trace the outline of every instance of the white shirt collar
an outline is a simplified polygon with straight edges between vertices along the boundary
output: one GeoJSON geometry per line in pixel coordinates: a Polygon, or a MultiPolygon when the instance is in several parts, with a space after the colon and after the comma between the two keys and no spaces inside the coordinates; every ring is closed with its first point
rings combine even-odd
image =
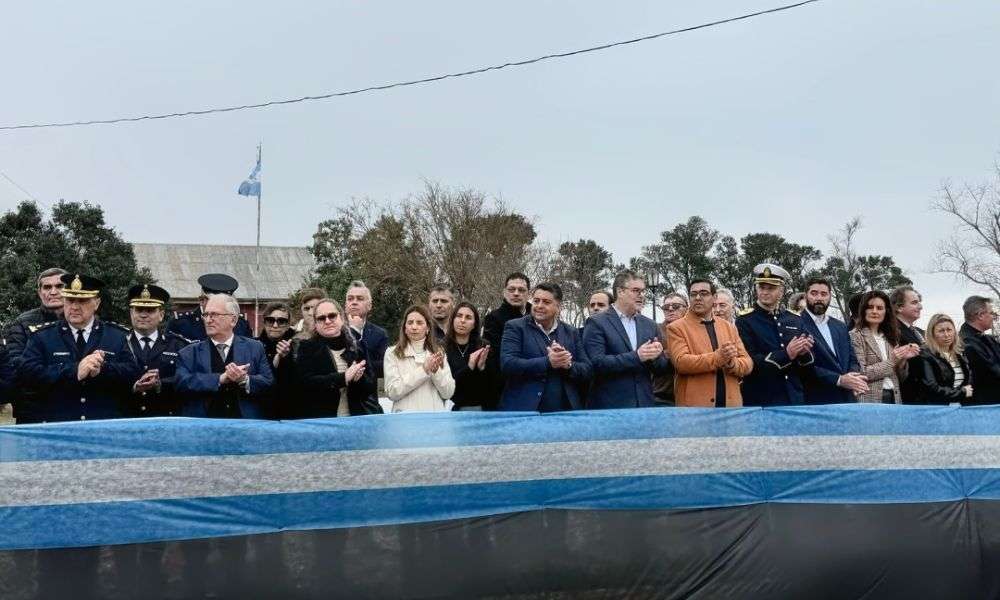
{"type": "Polygon", "coordinates": [[[82,328],[78,328],[74,326],[70,326],[73,333],[75,337],[76,332],[82,330],[85,338],[89,338],[90,333],[91,333],[96,320],[93,316],[90,321],[82,328]]]}
{"type": "Polygon", "coordinates": [[[829,318],[829,314],[825,313],[822,315],[818,316],[813,313],[807,309],[803,312],[807,312],[817,325],[824,325],[828,323],[829,318]]]}
{"type": "Polygon", "coordinates": [[[232,348],[235,337],[235,334],[232,334],[228,339],[223,342],[217,342],[209,338],[208,340],[214,347],[218,347],[219,343],[222,343],[226,345],[226,349],[228,350],[232,348]]]}
{"type": "Polygon", "coordinates": [[[535,325],[545,333],[550,336],[558,327],[559,323],[559,319],[554,319],[552,327],[546,331],[543,327],[538,321],[533,318],[535,325]]]}
{"type": "Polygon", "coordinates": [[[154,329],[153,331],[148,334],[142,334],[134,329],[133,332],[137,340],[141,341],[142,337],[147,337],[151,340],[151,344],[155,344],[159,336],[158,330],[154,329]]]}
{"type": "Polygon", "coordinates": [[[612,305],[612,307],[618,315],[620,319],[629,320],[635,320],[636,315],[629,316],[624,313],[618,309],[616,305],[612,305]]]}

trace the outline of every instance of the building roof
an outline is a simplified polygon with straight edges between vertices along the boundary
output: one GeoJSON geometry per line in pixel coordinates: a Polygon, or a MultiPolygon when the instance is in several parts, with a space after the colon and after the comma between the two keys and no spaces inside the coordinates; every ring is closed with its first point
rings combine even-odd
{"type": "Polygon", "coordinates": [[[261,301],[286,299],[307,282],[316,264],[312,256],[304,247],[261,246],[259,278],[255,275],[255,246],[138,243],[132,244],[138,267],[149,267],[159,286],[166,289],[175,300],[196,299],[202,293],[196,278],[206,273],[226,273],[236,278],[240,284],[235,294],[238,299],[252,301],[258,292],[261,301]]]}

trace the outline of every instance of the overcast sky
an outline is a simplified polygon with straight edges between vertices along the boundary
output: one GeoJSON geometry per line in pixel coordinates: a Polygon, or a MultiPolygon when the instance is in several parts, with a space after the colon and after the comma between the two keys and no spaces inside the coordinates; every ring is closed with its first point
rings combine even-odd
{"type": "MultiPolygon", "coordinates": [[[[925,319],[935,310],[957,313],[963,297],[978,290],[948,277],[928,274],[935,244],[953,225],[927,208],[943,180],[985,181],[1000,150],[1000,1],[826,0],[799,9],[589,55],[429,85],[264,110],[113,126],[0,132],[0,169],[41,201],[86,200],[104,207],[109,222],[134,242],[254,244],[254,203],[234,192],[253,164],[257,140],[263,141],[264,244],[306,245],[318,222],[354,196],[394,201],[420,189],[424,178],[502,196],[514,209],[538,219],[542,237],[551,242],[593,237],[624,261],[678,222],[696,213],[726,234],[771,231],[828,251],[827,235],[855,214],[864,217],[861,250],[894,256],[925,294],[925,319]]],[[[148,9],[131,2],[24,2],[5,5],[0,50],[3,60],[0,125],[131,116],[301,96],[456,71],[683,27],[777,6],[778,1],[650,2],[239,2],[175,2],[148,9]]],[[[0,178],[0,211],[14,207],[25,195],[0,178]]]]}

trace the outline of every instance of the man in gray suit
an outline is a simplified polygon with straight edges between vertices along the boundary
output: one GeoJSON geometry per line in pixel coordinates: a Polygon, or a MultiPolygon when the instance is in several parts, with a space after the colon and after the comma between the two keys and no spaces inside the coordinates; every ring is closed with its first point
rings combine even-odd
{"type": "Polygon", "coordinates": [[[614,284],[616,300],[611,309],[590,318],[584,328],[584,348],[593,366],[594,382],[588,396],[587,408],[628,408],[653,406],[655,402],[652,383],[652,376],[666,373],[669,368],[658,327],[653,320],[641,314],[646,291],[643,279],[633,272],[627,271],[616,276],[614,284]]]}

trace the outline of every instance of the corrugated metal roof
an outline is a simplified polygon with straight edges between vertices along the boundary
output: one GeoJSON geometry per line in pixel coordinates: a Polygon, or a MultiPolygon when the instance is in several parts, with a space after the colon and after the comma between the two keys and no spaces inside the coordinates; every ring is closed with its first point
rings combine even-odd
{"type": "Polygon", "coordinates": [[[224,273],[235,277],[240,284],[235,295],[240,300],[253,300],[259,288],[259,296],[262,301],[285,299],[304,285],[315,265],[314,257],[303,247],[261,246],[260,251],[260,270],[258,278],[256,271],[255,246],[136,243],[132,244],[138,266],[149,267],[160,286],[164,288],[176,299],[194,299],[202,292],[196,278],[206,273],[224,273]]]}

